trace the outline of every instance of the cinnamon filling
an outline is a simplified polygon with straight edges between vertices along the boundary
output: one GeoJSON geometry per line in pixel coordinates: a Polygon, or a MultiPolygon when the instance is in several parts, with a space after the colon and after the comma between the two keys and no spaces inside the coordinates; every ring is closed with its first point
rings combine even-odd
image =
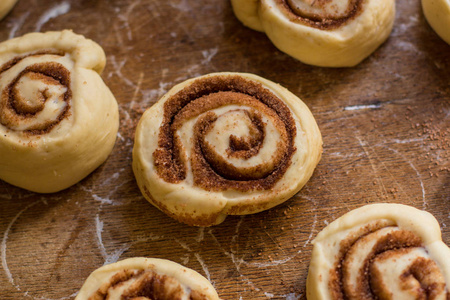
{"type": "Polygon", "coordinates": [[[401,274],[394,279],[398,282],[389,282],[383,277],[386,272],[379,268],[379,264],[389,260],[388,266],[397,265],[400,269],[399,262],[401,257],[417,249],[423,249],[421,239],[412,232],[403,230],[393,230],[379,235],[376,240],[371,240],[376,237],[377,231],[387,229],[388,224],[384,222],[376,222],[360,229],[358,232],[349,236],[340,243],[340,249],[339,258],[330,273],[329,288],[331,299],[395,299],[395,295],[387,285],[398,285],[400,290],[410,292],[418,297],[413,299],[437,299],[443,295],[449,299],[450,293],[446,292],[445,280],[435,262],[430,259],[419,256],[412,256],[413,262],[403,264],[404,270],[400,268],[401,274]],[[366,254],[363,249],[365,243],[369,250],[366,254]],[[358,268],[356,275],[350,274],[358,268]],[[358,263],[362,257],[362,263],[358,263]],[[415,288],[418,284],[419,288],[415,288]]]}
{"type": "MultiPolygon", "coordinates": [[[[38,63],[28,66],[17,75],[3,90],[1,94],[0,105],[0,123],[11,130],[15,130],[21,123],[26,128],[22,131],[27,134],[37,135],[49,132],[52,128],[58,124],[70,114],[70,101],[72,94],[70,87],[70,73],[62,64],[55,62],[47,62],[45,63],[38,63]],[[54,108],[50,118],[46,117],[41,119],[36,119],[38,114],[42,112],[46,107],[46,105],[52,105],[54,108]],[[59,95],[53,95],[51,90],[64,91],[59,95]],[[58,104],[52,103],[48,104],[50,98],[60,103],[58,104]],[[34,83],[33,87],[30,86],[34,83]]],[[[23,59],[30,56],[48,54],[61,56],[61,53],[42,52],[14,58],[0,67],[0,75],[9,70],[23,59]]]]}
{"type": "Polygon", "coordinates": [[[338,13],[332,9],[327,9],[327,6],[333,6],[333,0],[302,0],[309,5],[311,9],[308,10],[298,5],[292,0],[276,0],[277,4],[281,7],[282,11],[287,15],[291,22],[300,23],[322,30],[332,30],[342,26],[354,19],[363,11],[363,5],[366,0],[349,0],[346,9],[342,12],[338,13]]]}
{"type": "MultiPolygon", "coordinates": [[[[449,299],[450,293],[446,293],[446,287],[445,280],[438,267],[434,261],[430,259],[422,257],[417,257],[407,269],[405,269],[398,279],[399,283],[399,288],[404,291],[410,291],[411,295],[415,299],[428,299],[432,300],[437,299],[442,299],[444,294],[444,298],[449,299]]],[[[373,291],[378,297],[378,299],[393,299],[387,282],[383,278],[383,273],[377,268],[376,264],[385,261],[395,259],[400,259],[401,256],[406,255],[411,252],[413,248],[403,248],[401,249],[396,249],[384,252],[375,258],[370,270],[370,281],[373,291]]]]}
{"type": "Polygon", "coordinates": [[[125,300],[149,299],[151,300],[155,299],[164,300],[181,299],[187,293],[190,300],[204,300],[208,299],[205,295],[198,291],[183,288],[179,282],[175,278],[165,275],[158,274],[150,270],[123,270],[112,276],[110,280],[102,285],[88,300],[106,300],[110,299],[125,300]],[[121,290],[120,294],[120,298],[112,298],[112,294],[117,295],[117,290],[121,290]],[[190,290],[188,292],[184,290],[190,290]]]}
{"type": "Polygon", "coordinates": [[[240,76],[215,76],[196,80],[190,85],[171,97],[164,105],[164,116],[159,135],[158,148],[153,154],[154,162],[158,175],[164,180],[171,183],[178,183],[186,178],[187,164],[191,163],[194,185],[209,191],[219,191],[229,189],[234,189],[239,191],[260,190],[270,189],[283,175],[290,164],[291,158],[296,149],[293,142],[296,135],[295,122],[288,107],[275,95],[260,84],[246,79],[240,76]],[[226,114],[240,114],[248,130],[248,136],[243,137],[230,134],[226,157],[218,153],[214,147],[206,138],[213,130],[219,119],[230,117],[226,114]],[[236,166],[227,160],[234,158],[248,160],[259,153],[267,136],[265,123],[262,116],[268,119],[280,135],[280,139],[277,149],[273,149],[273,153],[271,161],[248,167],[236,166]],[[184,123],[197,117],[193,130],[191,157],[185,157],[185,149],[177,133],[184,123]],[[218,116],[213,110],[229,105],[237,107],[218,116]]]}

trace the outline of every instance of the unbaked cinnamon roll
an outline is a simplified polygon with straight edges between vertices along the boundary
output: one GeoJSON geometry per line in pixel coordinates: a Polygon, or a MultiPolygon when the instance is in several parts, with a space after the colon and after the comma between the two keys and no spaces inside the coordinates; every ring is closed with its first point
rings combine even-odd
{"type": "Polygon", "coordinates": [[[354,210],[337,219],[320,232],[313,242],[314,246],[307,281],[307,296],[308,300],[349,299],[439,299],[446,300],[450,299],[450,249],[442,242],[439,224],[431,214],[406,205],[394,204],[372,204],[354,210]]]}
{"type": "Polygon", "coordinates": [[[161,259],[139,257],[126,259],[112,264],[106,265],[92,272],[83,285],[75,300],[119,300],[128,299],[151,300],[155,299],[164,300],[171,300],[175,299],[186,300],[220,300],[214,288],[207,279],[195,271],[184,267],[172,261],[161,259]]]}
{"type": "Polygon", "coordinates": [[[326,67],[348,67],[356,65],[378,48],[388,37],[392,29],[395,15],[395,0],[231,0],[234,12],[238,19],[245,25],[255,30],[265,32],[274,45],[282,51],[307,64],[326,67]]]}
{"type": "Polygon", "coordinates": [[[1,0],[0,3],[0,20],[8,14],[10,10],[11,10],[18,0],[1,0]]]}
{"type": "Polygon", "coordinates": [[[422,0],[422,6],[424,14],[428,22],[433,29],[444,41],[450,45],[450,1],[446,0],[422,0]]]}
{"type": "Polygon", "coordinates": [[[0,179],[15,185],[35,192],[48,193],[65,189],[81,180],[106,160],[114,145],[118,129],[118,106],[114,97],[99,75],[105,64],[105,55],[101,47],[92,41],[66,30],[61,32],[33,33],[1,43],[0,48],[0,147],[0,179]]]}
{"type": "Polygon", "coordinates": [[[188,80],[174,87],[143,115],[137,127],[133,152],[133,170],[142,193],[148,201],[170,216],[189,225],[208,226],[222,222],[227,215],[238,215],[254,213],[270,208],[290,198],[301,189],[311,176],[321,156],[322,146],[321,134],[313,116],[305,104],[289,91],[277,84],[252,74],[234,73],[216,73],[188,80]]]}

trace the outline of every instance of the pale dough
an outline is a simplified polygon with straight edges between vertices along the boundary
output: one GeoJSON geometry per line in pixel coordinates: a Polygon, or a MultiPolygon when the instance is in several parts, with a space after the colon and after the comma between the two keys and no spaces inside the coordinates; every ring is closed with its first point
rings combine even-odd
{"type": "Polygon", "coordinates": [[[113,148],[118,130],[118,106],[114,97],[99,75],[105,66],[105,55],[101,47],[96,43],[70,31],[66,30],[61,32],[32,33],[0,43],[0,88],[2,92],[0,100],[0,179],[15,185],[35,192],[46,193],[56,192],[71,186],[85,177],[106,160],[113,148]]]}
{"type": "Polygon", "coordinates": [[[245,25],[253,29],[265,32],[274,45],[282,51],[307,64],[326,67],[350,67],[359,63],[377,49],[389,36],[393,26],[395,14],[395,0],[334,0],[324,1],[302,0],[231,0],[234,12],[238,19],[245,25]]]}
{"type": "Polygon", "coordinates": [[[197,272],[171,261],[163,259],[137,257],[127,259],[101,267],[93,272],[86,280],[75,299],[76,300],[101,300],[106,299],[110,300],[131,299],[154,299],[169,300],[173,299],[188,300],[221,300],[214,288],[209,281],[197,272]]]}
{"type": "Polygon", "coordinates": [[[18,0],[1,0],[0,3],[0,20],[8,14],[10,10],[11,10],[18,0]]]}
{"type": "MultiPolygon", "coordinates": [[[[322,150],[322,138],[315,120],[309,109],[298,97],[279,85],[253,74],[237,73],[215,73],[188,80],[175,86],[154,105],[144,113],[137,127],[133,152],[133,170],[142,193],[148,201],[170,216],[189,225],[208,226],[220,223],[230,214],[237,215],[249,214],[268,209],[285,201],[297,193],[309,179],[320,159],[322,150]],[[186,94],[194,86],[214,81],[237,84],[244,83],[260,87],[262,91],[271,95],[280,103],[280,110],[291,120],[293,129],[289,130],[277,114],[260,101],[255,100],[244,91],[235,94],[219,93],[215,90],[204,92],[210,86],[194,88],[190,95],[195,93],[205,95],[213,103],[225,102],[218,107],[187,117],[180,113],[175,114],[171,130],[180,125],[169,144],[181,143],[179,159],[185,162],[186,173],[174,183],[168,174],[171,163],[161,165],[159,174],[155,162],[155,156],[165,143],[160,140],[165,111],[177,96],[186,94]],[[210,130],[204,134],[204,145],[201,151],[218,159],[204,159],[218,164],[208,167],[203,171],[197,171],[197,154],[195,146],[197,124],[210,114],[217,115],[217,120],[211,123],[210,130]],[[236,144],[241,150],[232,151],[233,138],[237,138],[245,143],[255,137],[255,147],[236,144]],[[290,144],[294,150],[284,159],[284,149],[290,144]],[[267,182],[280,175],[272,184],[267,182]],[[250,155],[244,158],[238,156],[246,153],[250,155]],[[289,134],[293,135],[291,141],[286,138],[289,134]],[[251,101],[248,105],[241,101],[251,101]],[[258,125],[262,130],[258,133],[258,125]],[[226,162],[221,165],[218,161],[226,162]]],[[[188,108],[197,101],[194,94],[192,101],[184,104],[188,108]]],[[[200,165],[204,156],[199,156],[200,165]]],[[[229,91],[228,86],[221,91],[229,91]]]]}
{"type": "Polygon", "coordinates": [[[424,14],[427,20],[430,25],[434,30],[444,41],[450,45],[450,0],[422,0],[422,6],[424,14]]]}
{"type": "Polygon", "coordinates": [[[424,289],[432,292],[436,297],[431,299],[448,299],[450,286],[450,249],[442,242],[439,224],[431,214],[406,205],[394,204],[371,204],[354,210],[342,216],[330,224],[317,235],[313,242],[313,248],[307,281],[307,299],[312,300],[320,300],[343,299],[337,295],[344,295],[344,299],[420,299],[418,294],[424,293],[424,289]],[[366,298],[361,298],[367,291],[371,291],[366,298]],[[370,273],[370,280],[362,275],[370,273]],[[342,274],[340,279],[338,274],[342,274]]]}

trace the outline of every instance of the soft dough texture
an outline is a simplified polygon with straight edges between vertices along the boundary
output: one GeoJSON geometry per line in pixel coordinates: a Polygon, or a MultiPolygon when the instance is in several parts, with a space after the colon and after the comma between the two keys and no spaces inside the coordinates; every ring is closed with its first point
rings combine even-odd
{"type": "Polygon", "coordinates": [[[66,30],[61,32],[33,33],[1,43],[0,50],[0,179],[15,185],[32,191],[44,193],[56,192],[77,183],[105,161],[114,145],[118,129],[118,108],[116,100],[99,75],[105,64],[105,55],[101,47],[92,41],[66,30]]]}
{"type": "Polygon", "coordinates": [[[274,45],[282,51],[307,64],[326,67],[348,67],[356,65],[368,56],[388,38],[392,29],[395,15],[395,0],[274,0],[231,0],[234,12],[238,19],[245,25],[253,29],[265,32],[274,45]]]}
{"type": "Polygon", "coordinates": [[[4,18],[2,17],[5,17],[13,7],[17,1],[18,0],[1,0],[0,3],[0,20],[4,18]]]}
{"type": "Polygon", "coordinates": [[[439,224],[431,214],[406,205],[394,204],[372,204],[354,210],[337,219],[320,232],[313,242],[314,246],[307,281],[307,299],[312,300],[351,299],[440,299],[445,300],[450,299],[450,249],[442,242],[439,224]]]}
{"type": "Polygon", "coordinates": [[[238,215],[255,213],[282,203],[299,191],[310,178],[321,156],[322,148],[321,134],[313,116],[305,104],[293,94],[279,85],[255,75],[240,73],[216,73],[188,80],[174,87],[154,105],[144,113],[137,127],[133,152],[133,170],[142,193],[148,201],[170,216],[189,225],[208,226],[221,223],[228,214],[238,215]]]}
{"type": "Polygon", "coordinates": [[[439,36],[446,42],[450,45],[450,0],[422,0],[422,6],[424,14],[427,20],[430,25],[439,36]]]}
{"type": "Polygon", "coordinates": [[[112,264],[106,265],[92,272],[83,285],[75,300],[104,300],[141,299],[149,299],[170,300],[174,299],[187,300],[220,300],[214,288],[207,279],[195,271],[189,269],[171,261],[162,259],[137,257],[123,260],[112,264]]]}

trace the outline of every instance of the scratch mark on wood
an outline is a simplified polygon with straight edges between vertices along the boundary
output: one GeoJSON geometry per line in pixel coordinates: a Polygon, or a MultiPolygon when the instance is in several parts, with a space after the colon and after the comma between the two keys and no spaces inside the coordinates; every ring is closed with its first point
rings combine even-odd
{"type": "Polygon", "coordinates": [[[214,286],[214,282],[211,280],[211,276],[209,271],[204,261],[200,255],[201,254],[195,253],[194,254],[194,255],[202,267],[203,271],[204,271],[207,278],[214,286]]]}
{"type": "Polygon", "coordinates": [[[21,291],[20,287],[14,283],[14,280],[12,274],[9,269],[7,262],[7,258],[6,254],[8,237],[10,231],[12,227],[20,216],[26,211],[37,204],[42,202],[43,201],[39,200],[28,205],[18,213],[16,215],[8,225],[3,235],[3,237],[1,245],[1,256],[2,266],[4,270],[9,282],[19,291],[21,291]]]}
{"type": "Polygon", "coordinates": [[[129,24],[129,19],[130,15],[135,8],[135,7],[141,3],[141,1],[140,0],[138,1],[133,1],[131,5],[129,6],[124,14],[120,14],[118,15],[118,19],[122,21],[127,32],[127,37],[130,41],[133,39],[132,32],[131,28],[129,24]]]}
{"type": "Polygon", "coordinates": [[[243,260],[237,260],[234,254],[225,250],[217,239],[213,233],[212,229],[208,229],[208,233],[212,238],[219,248],[226,256],[230,258],[234,265],[239,275],[239,278],[248,285],[252,288],[257,291],[261,290],[255,286],[253,282],[241,273],[240,266],[243,260]]]}
{"type": "Polygon", "coordinates": [[[103,221],[100,221],[99,216],[97,213],[95,220],[96,228],[97,244],[103,258],[106,260],[107,256],[106,250],[103,243],[102,239],[103,225],[104,225],[103,221]]]}
{"type": "Polygon", "coordinates": [[[217,47],[207,50],[203,50],[202,53],[204,59],[201,62],[202,65],[206,65],[210,63],[212,58],[217,54],[218,50],[218,48],[217,47]]]}
{"type": "Polygon", "coordinates": [[[204,231],[205,227],[200,227],[198,233],[197,238],[196,236],[195,241],[199,243],[204,240],[204,231]]]}
{"type": "Polygon", "coordinates": [[[412,43],[407,41],[403,41],[399,39],[395,39],[394,45],[402,51],[408,52],[412,52],[416,54],[420,55],[423,53],[412,43]]]}
{"type": "Polygon", "coordinates": [[[299,300],[302,296],[303,294],[296,295],[295,293],[290,293],[282,296],[285,296],[286,300],[299,300]]]}
{"type": "Polygon", "coordinates": [[[11,39],[15,37],[16,33],[23,25],[27,19],[30,14],[30,11],[28,11],[25,13],[19,18],[15,21],[13,26],[9,34],[9,39],[11,39]]]}
{"type": "Polygon", "coordinates": [[[413,163],[408,159],[407,159],[405,155],[395,149],[393,149],[384,145],[380,146],[383,147],[393,152],[403,158],[403,160],[409,164],[411,168],[415,171],[416,175],[421,187],[422,195],[423,209],[425,209],[429,206],[428,205],[426,198],[426,193],[424,185],[421,174],[420,173],[413,163]]]}
{"type": "MultiPolygon", "coordinates": [[[[200,264],[202,268],[205,273],[205,275],[210,282],[214,285],[214,282],[211,280],[211,276],[208,268],[206,264],[202,258],[199,253],[193,251],[192,248],[187,245],[188,244],[184,242],[179,240],[180,239],[174,239],[174,241],[178,243],[183,249],[188,251],[189,253],[193,253],[195,257],[200,264]]],[[[186,255],[188,256],[184,258],[184,261],[189,261],[189,254],[186,255]]],[[[201,229],[200,232],[202,232],[201,229]]]]}
{"type": "Polygon", "coordinates": [[[105,265],[117,262],[120,258],[121,255],[130,248],[130,245],[125,245],[109,254],[107,252],[103,242],[102,235],[104,223],[100,219],[98,214],[97,213],[95,220],[96,228],[97,244],[102,256],[104,259],[104,265],[105,265]]]}
{"type": "Polygon", "coordinates": [[[406,144],[411,143],[422,142],[426,139],[424,138],[416,138],[412,139],[407,139],[405,140],[395,139],[391,140],[395,143],[400,144],[406,144]]]}
{"type": "Polygon", "coordinates": [[[368,105],[357,105],[344,107],[344,111],[348,111],[359,110],[373,109],[380,108],[381,106],[381,104],[372,104],[368,105]]]}
{"type": "Polygon", "coordinates": [[[183,242],[178,239],[174,239],[183,249],[188,251],[191,252],[192,252],[192,249],[184,242],[183,242]]]}
{"type": "Polygon", "coordinates": [[[114,74],[115,74],[126,84],[131,87],[135,89],[136,87],[136,85],[130,80],[122,74],[122,69],[123,67],[126,63],[127,62],[127,58],[124,58],[119,64],[117,61],[115,55],[111,55],[110,57],[109,55],[109,60],[110,60],[112,65],[114,68],[114,72],[111,73],[113,74],[109,74],[109,77],[114,74]]]}
{"type": "Polygon", "coordinates": [[[304,243],[303,247],[306,247],[311,240],[316,226],[317,224],[317,214],[314,214],[313,222],[309,237],[308,238],[306,242],[304,243]]]}
{"type": "Polygon", "coordinates": [[[140,73],[137,85],[133,94],[132,98],[130,102],[130,107],[133,108],[135,104],[135,101],[139,92],[140,91],[144,76],[144,74],[145,73],[141,72],[140,73]]]}
{"type": "MultiPolygon", "coordinates": [[[[18,291],[22,291],[19,285],[15,284],[14,279],[10,270],[7,263],[7,255],[6,257],[7,244],[9,233],[12,227],[21,215],[28,210],[39,203],[46,203],[42,199],[28,205],[17,214],[8,225],[4,233],[1,244],[1,249],[0,254],[1,258],[2,266],[5,272],[6,276],[13,287],[18,291]]],[[[24,296],[28,297],[32,297],[33,299],[46,300],[53,300],[48,298],[42,297],[36,298],[30,295],[28,291],[24,291],[24,296]]],[[[78,292],[71,294],[73,295],[62,297],[55,300],[62,300],[71,299],[76,296],[78,292]]]]}
{"type": "Polygon", "coordinates": [[[419,18],[418,14],[414,14],[416,15],[410,15],[407,22],[406,23],[398,24],[394,27],[392,32],[391,35],[392,36],[399,36],[405,33],[409,33],[412,29],[413,31],[412,27],[417,26],[419,23],[419,18]]]}
{"type": "Polygon", "coordinates": [[[383,193],[384,191],[384,196],[387,196],[388,193],[386,188],[383,182],[377,173],[378,173],[372,158],[365,144],[358,135],[355,135],[356,139],[358,140],[360,145],[368,158],[375,175],[376,175],[376,179],[379,184],[382,188],[383,193]]]}
{"type": "Polygon", "coordinates": [[[35,31],[39,32],[44,24],[46,24],[49,20],[65,14],[69,11],[71,7],[70,3],[67,2],[63,2],[59,4],[54,6],[45,12],[44,13],[39,19],[36,24],[35,31]]]}
{"type": "Polygon", "coordinates": [[[107,198],[101,197],[95,194],[92,194],[93,199],[101,203],[102,204],[107,204],[114,205],[115,203],[111,199],[107,198]]]}
{"type": "Polygon", "coordinates": [[[182,12],[189,12],[191,9],[190,5],[188,0],[180,0],[177,4],[171,3],[170,2],[170,6],[176,9],[177,9],[182,12]]]}
{"type": "Polygon", "coordinates": [[[125,45],[124,44],[122,37],[120,34],[121,31],[120,30],[119,25],[118,27],[117,23],[113,23],[114,31],[116,38],[118,42],[117,44],[121,46],[125,45]]]}

